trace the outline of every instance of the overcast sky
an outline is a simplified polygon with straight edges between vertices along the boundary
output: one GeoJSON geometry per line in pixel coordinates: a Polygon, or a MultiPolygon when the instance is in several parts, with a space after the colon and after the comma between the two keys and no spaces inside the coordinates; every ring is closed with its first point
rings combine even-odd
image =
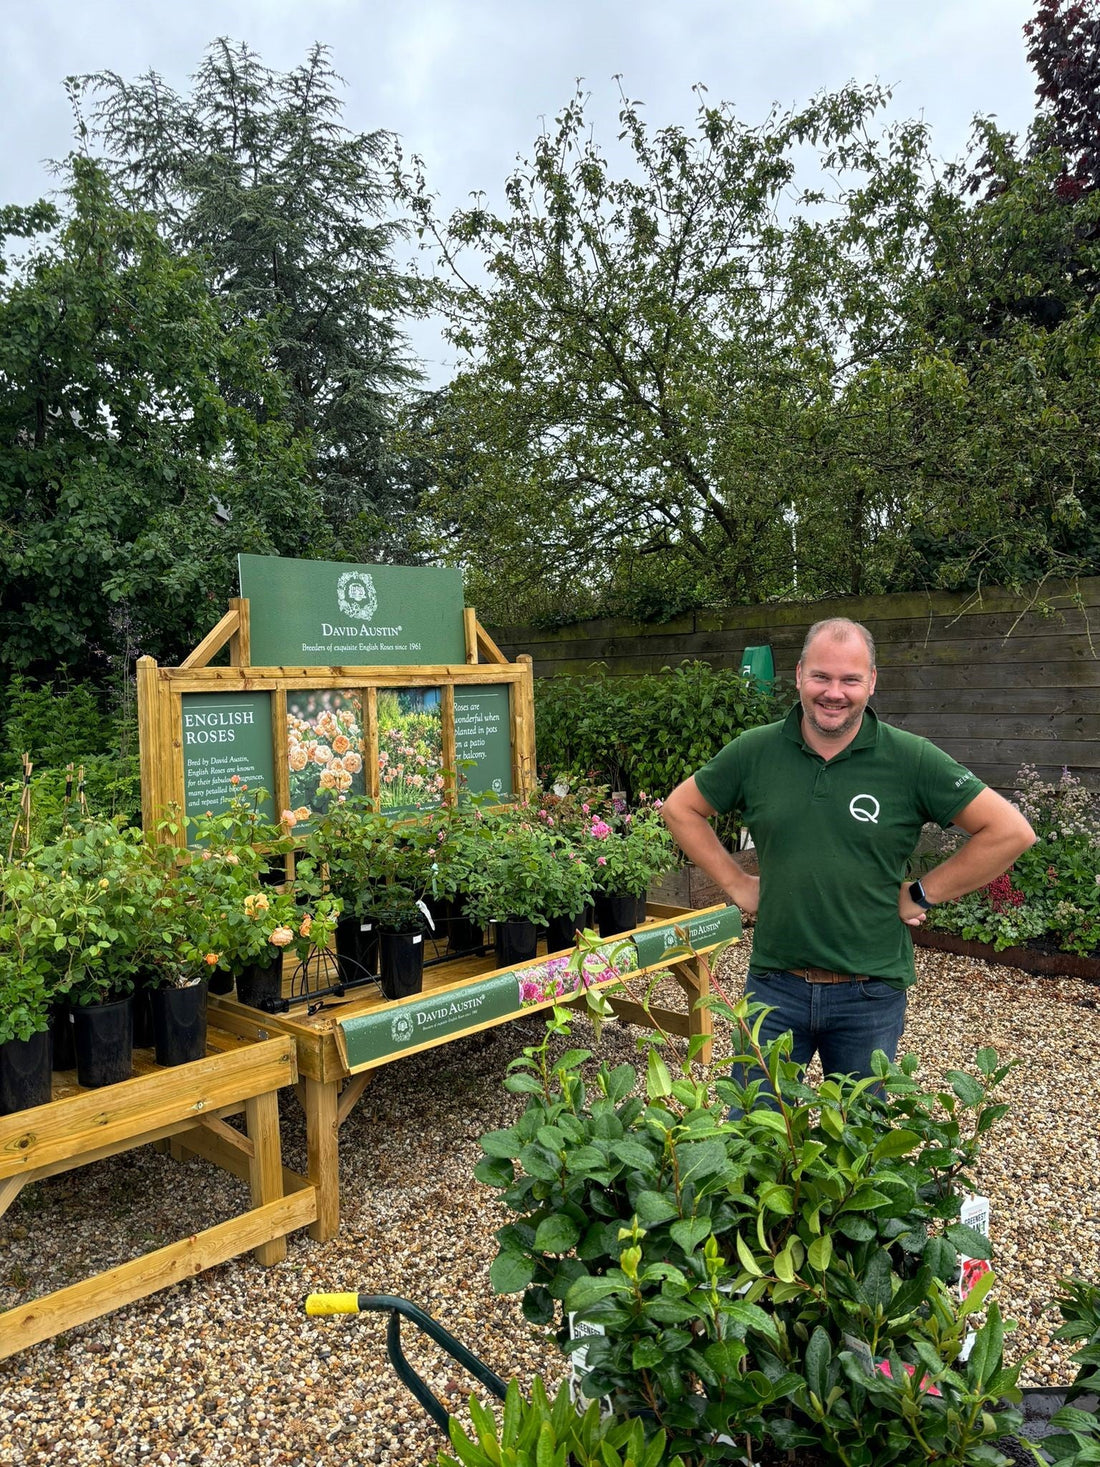
{"type": "Polygon", "coordinates": [[[1035,11],[1035,0],[399,0],[0,0],[0,38],[5,56],[0,97],[0,203],[26,203],[52,187],[43,160],[64,155],[71,147],[71,116],[62,83],[66,75],[110,69],[130,79],[151,68],[182,89],[210,41],[221,34],[249,44],[268,65],[283,71],[299,63],[315,40],[331,46],[333,64],[347,84],[345,122],[356,131],[383,127],[400,135],[406,150],[424,156],[431,186],[449,210],[479,188],[496,197],[512,163],[584,80],[599,142],[614,144],[618,73],[629,97],[643,101],[650,124],[689,123],[695,112],[692,84],[705,83],[711,101],[730,101],[744,122],[761,122],[774,101],[789,105],[853,78],[892,85],[897,116],[924,115],[940,157],[955,157],[964,149],[974,114],[995,114],[1002,127],[1022,132],[1034,112],[1034,80],[1026,64],[1021,26],[1035,11]]]}

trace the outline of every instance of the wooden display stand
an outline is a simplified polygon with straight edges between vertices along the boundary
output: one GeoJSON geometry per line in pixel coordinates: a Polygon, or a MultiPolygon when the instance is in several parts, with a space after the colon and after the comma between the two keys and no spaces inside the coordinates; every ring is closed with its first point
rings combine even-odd
{"type": "MultiPolygon", "coordinates": [[[[301,1081],[296,1090],[306,1117],[309,1184],[317,1191],[317,1213],[309,1234],[319,1242],[334,1237],[339,1228],[339,1131],[377,1069],[411,1054],[438,1046],[559,1003],[583,1000],[583,994],[520,1006],[435,1037],[358,1064],[350,1063],[342,1025],[366,1016],[398,1014],[410,1001],[387,1002],[374,988],[327,1000],[318,1012],[309,1014],[307,1001],[292,1002],[288,1013],[268,1015],[223,996],[210,1000],[218,1025],[245,1038],[261,1040],[277,1033],[295,1041],[301,1081]]],[[[608,994],[609,1002],[619,1018],[682,1037],[703,1036],[708,1040],[700,1058],[710,1060],[711,1013],[697,1002],[709,994],[709,972],[697,956],[681,961],[662,961],[609,980],[613,983],[668,969],[687,997],[687,1010],[673,1010],[608,994]]],[[[483,985],[487,974],[502,979],[528,966],[496,970],[492,957],[469,957],[425,970],[423,997],[446,999],[461,1007],[465,996],[483,985]]],[[[622,938],[683,918],[702,920],[707,913],[682,913],[678,908],[649,906],[647,923],[622,938]]],[[[717,942],[693,943],[697,955],[712,951],[717,942]]]]}
{"type": "Polygon", "coordinates": [[[248,1180],[252,1205],[237,1217],[122,1264],[92,1278],[0,1313],[0,1358],[96,1318],[252,1249],[258,1261],[268,1266],[286,1257],[286,1233],[314,1222],[318,1208],[313,1188],[282,1168],[277,1092],[297,1079],[296,1049],[285,1035],[253,1044],[211,1027],[206,1058],[166,1070],[155,1066],[146,1052],[135,1052],[136,1077],[95,1091],[79,1089],[72,1075],[55,1076],[55,1099],[46,1105],[0,1117],[0,1216],[25,1185],[149,1143],[180,1140],[198,1154],[211,1155],[248,1180]],[[245,1135],[225,1123],[227,1117],[243,1112],[247,1121],[245,1135]]]}

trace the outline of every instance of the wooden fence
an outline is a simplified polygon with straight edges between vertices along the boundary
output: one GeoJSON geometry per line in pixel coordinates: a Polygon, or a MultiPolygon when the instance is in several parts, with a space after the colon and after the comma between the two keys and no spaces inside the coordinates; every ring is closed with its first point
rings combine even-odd
{"type": "Polygon", "coordinates": [[[1100,577],[1043,589],[1041,602],[994,589],[981,594],[915,593],[808,603],[769,604],[691,613],[657,626],[603,618],[554,629],[506,627],[492,633],[510,661],[520,650],[532,654],[537,678],[561,673],[584,674],[601,662],[613,674],[638,676],[688,659],[705,661],[716,667],[740,667],[745,647],[770,643],[778,676],[792,679],[806,629],[816,620],[843,615],[865,623],[876,639],[879,674],[874,706],[882,717],[933,740],[994,787],[1011,792],[1021,764],[1034,764],[1045,778],[1055,779],[1066,765],[1090,787],[1100,790],[1100,577]]]}

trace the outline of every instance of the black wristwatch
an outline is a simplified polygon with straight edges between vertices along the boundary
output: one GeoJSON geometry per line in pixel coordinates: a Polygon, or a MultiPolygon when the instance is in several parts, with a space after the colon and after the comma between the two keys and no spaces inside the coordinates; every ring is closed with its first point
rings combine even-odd
{"type": "Polygon", "coordinates": [[[926,911],[931,909],[933,904],[926,896],[921,881],[917,880],[908,885],[908,894],[911,901],[926,911]]]}

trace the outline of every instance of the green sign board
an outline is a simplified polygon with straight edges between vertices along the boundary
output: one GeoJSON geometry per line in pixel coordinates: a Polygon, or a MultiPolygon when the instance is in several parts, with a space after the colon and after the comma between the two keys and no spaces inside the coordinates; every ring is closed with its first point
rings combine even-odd
{"type": "Polygon", "coordinates": [[[238,556],[241,595],[250,601],[250,659],[252,666],[334,666],[466,664],[461,573],[454,569],[353,564],[250,555],[238,556]]]}
{"type": "Polygon", "coordinates": [[[454,694],[454,720],[456,756],[466,791],[471,794],[491,792],[505,799],[512,795],[512,760],[509,691],[506,686],[456,686],[454,694]],[[470,766],[463,769],[461,761],[471,761],[470,766]]]}
{"type": "Polygon", "coordinates": [[[601,945],[585,957],[585,974],[570,969],[569,955],[559,955],[462,984],[451,989],[397,1003],[339,1022],[345,1041],[349,1071],[400,1057],[402,1053],[518,1015],[522,1012],[567,1000],[587,987],[617,982],[624,973],[636,969],[636,952],[631,940],[618,939],[601,945]]]}
{"type": "Polygon", "coordinates": [[[183,694],[182,699],[182,741],[185,813],[190,816],[223,810],[237,786],[233,778],[253,789],[261,787],[272,793],[274,789],[271,694],[266,692],[183,694]]]}
{"type": "Polygon", "coordinates": [[[686,919],[681,922],[641,930],[631,935],[638,952],[639,966],[644,969],[659,966],[669,951],[684,947],[676,929],[687,930],[691,947],[698,949],[710,948],[724,941],[739,939],[742,933],[740,910],[735,906],[728,907],[686,919]]]}

